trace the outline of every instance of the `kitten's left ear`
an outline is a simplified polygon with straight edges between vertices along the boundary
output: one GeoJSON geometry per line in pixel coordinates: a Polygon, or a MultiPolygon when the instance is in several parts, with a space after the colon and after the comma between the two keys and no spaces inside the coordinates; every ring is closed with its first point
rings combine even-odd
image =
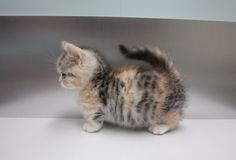
{"type": "Polygon", "coordinates": [[[62,41],[62,47],[70,57],[74,58],[78,60],[82,60],[84,54],[82,49],[71,43],[64,41],[62,41]]]}

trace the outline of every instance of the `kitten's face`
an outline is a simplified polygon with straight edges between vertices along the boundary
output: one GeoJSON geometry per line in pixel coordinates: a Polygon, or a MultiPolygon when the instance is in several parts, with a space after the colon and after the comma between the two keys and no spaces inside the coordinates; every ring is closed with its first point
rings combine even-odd
{"type": "Polygon", "coordinates": [[[82,49],[70,43],[63,41],[62,43],[62,47],[65,52],[60,55],[57,61],[57,70],[60,75],[59,82],[60,82],[62,87],[69,89],[81,88],[85,86],[93,75],[94,71],[96,70],[98,66],[98,62],[93,52],[89,50],[82,49]]]}

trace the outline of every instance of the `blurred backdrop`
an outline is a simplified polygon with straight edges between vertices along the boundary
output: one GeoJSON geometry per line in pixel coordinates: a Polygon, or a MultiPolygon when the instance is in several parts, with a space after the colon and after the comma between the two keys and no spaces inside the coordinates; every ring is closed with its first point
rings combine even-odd
{"type": "Polygon", "coordinates": [[[75,101],[76,92],[62,89],[58,83],[59,76],[56,72],[55,65],[56,59],[61,51],[61,41],[66,40],[77,44],[95,47],[100,50],[113,67],[118,67],[125,64],[140,63],[126,60],[119,54],[117,45],[121,43],[132,46],[135,45],[158,46],[169,54],[175,61],[175,65],[183,75],[188,94],[188,99],[186,111],[186,118],[236,118],[236,22],[230,22],[203,21],[181,20],[150,19],[132,18],[109,18],[81,17],[2,17],[0,19],[0,117],[58,117],[73,118],[81,116],[75,101]]]}

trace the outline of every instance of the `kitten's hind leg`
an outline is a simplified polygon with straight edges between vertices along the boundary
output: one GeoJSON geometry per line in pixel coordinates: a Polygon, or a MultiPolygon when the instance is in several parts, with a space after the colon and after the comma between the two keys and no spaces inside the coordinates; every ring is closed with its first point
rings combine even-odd
{"type": "Polygon", "coordinates": [[[149,125],[148,131],[152,133],[153,134],[158,135],[162,135],[169,131],[171,128],[171,127],[165,124],[155,124],[150,126],[149,125]]]}
{"type": "Polygon", "coordinates": [[[156,135],[161,135],[175,128],[181,120],[182,118],[182,117],[181,113],[175,111],[171,111],[169,112],[164,115],[163,116],[161,120],[161,122],[154,124],[153,123],[150,127],[149,125],[148,131],[156,135]]]}
{"type": "Polygon", "coordinates": [[[103,125],[103,121],[102,116],[104,115],[96,113],[92,115],[90,115],[90,116],[86,118],[86,122],[83,125],[83,130],[90,133],[98,132],[102,127],[103,125]]]}

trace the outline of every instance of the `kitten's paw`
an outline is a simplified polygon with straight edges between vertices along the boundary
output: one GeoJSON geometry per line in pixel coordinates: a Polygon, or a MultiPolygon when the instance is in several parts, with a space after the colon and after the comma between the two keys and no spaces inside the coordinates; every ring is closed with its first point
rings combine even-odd
{"type": "Polygon", "coordinates": [[[157,125],[153,125],[148,128],[148,131],[152,133],[153,134],[158,135],[162,135],[170,130],[170,127],[168,125],[160,124],[155,124],[157,125]]]}
{"type": "Polygon", "coordinates": [[[102,125],[93,123],[89,123],[87,122],[85,123],[84,123],[82,128],[83,128],[84,131],[91,133],[98,132],[102,127],[102,125]]]}

